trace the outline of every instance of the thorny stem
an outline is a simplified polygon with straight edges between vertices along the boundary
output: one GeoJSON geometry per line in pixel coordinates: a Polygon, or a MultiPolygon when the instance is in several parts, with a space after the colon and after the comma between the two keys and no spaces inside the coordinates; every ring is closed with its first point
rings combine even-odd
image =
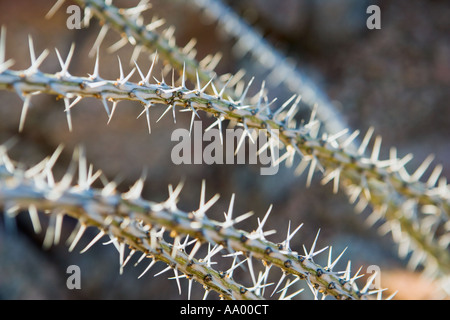
{"type": "Polygon", "coordinates": [[[147,253],[150,258],[162,261],[199,282],[209,289],[216,291],[225,299],[262,299],[249,290],[242,290],[244,287],[195,259],[190,259],[188,254],[183,250],[177,250],[175,257],[172,252],[172,245],[159,238],[152,237],[149,230],[157,226],[169,230],[174,238],[176,234],[187,235],[202,242],[221,245],[236,252],[244,252],[249,258],[253,257],[280,268],[287,274],[291,274],[309,282],[320,292],[341,299],[357,299],[366,298],[368,293],[355,291],[350,281],[338,277],[332,272],[301,255],[281,252],[279,246],[263,238],[252,237],[248,232],[236,229],[231,226],[221,227],[220,223],[210,220],[206,216],[183,212],[169,204],[162,204],[146,201],[139,197],[131,199],[125,194],[114,194],[104,195],[102,190],[91,189],[83,190],[76,186],[66,188],[56,191],[40,179],[36,182],[31,178],[26,178],[16,172],[11,173],[4,165],[0,167],[0,205],[14,204],[17,209],[27,209],[32,205],[39,210],[49,212],[62,212],[77,219],[82,225],[96,227],[134,249],[147,253]]]}
{"type": "MultiPolygon", "coordinates": [[[[189,259],[189,255],[183,250],[177,249],[174,256],[173,251],[173,245],[166,242],[160,237],[151,237],[149,231],[140,226],[140,219],[138,215],[134,216],[133,209],[137,207],[124,200],[119,196],[103,196],[101,190],[89,190],[84,192],[73,187],[59,194],[56,199],[51,189],[46,190],[38,186],[32,181],[15,177],[11,175],[1,174],[0,179],[0,206],[5,204],[12,203],[22,209],[27,209],[32,205],[39,211],[63,212],[79,221],[82,225],[95,227],[128,246],[130,248],[147,254],[147,258],[163,262],[172,267],[172,269],[176,268],[189,279],[193,279],[204,286],[205,290],[215,290],[223,299],[244,300],[260,300],[262,297],[248,290],[244,293],[242,290],[243,286],[228,277],[222,277],[219,272],[208,266],[195,258],[189,259]]],[[[148,216],[153,225],[157,218],[151,219],[152,215],[157,215],[157,212],[148,211],[148,216]]],[[[0,172],[7,172],[4,167],[0,165],[0,172]]]]}
{"type": "Polygon", "coordinates": [[[448,199],[448,187],[440,185],[436,187],[427,185],[419,181],[407,181],[399,174],[398,159],[391,159],[388,165],[380,166],[382,162],[372,157],[368,158],[361,154],[354,154],[344,148],[336,146],[324,139],[315,138],[306,124],[297,129],[268,113],[260,113],[254,108],[246,108],[214,96],[180,87],[174,88],[164,84],[139,85],[131,82],[120,83],[116,81],[78,77],[66,75],[52,75],[39,72],[29,74],[25,71],[13,71],[7,70],[0,74],[0,89],[14,90],[20,94],[45,93],[71,98],[76,97],[93,97],[107,101],[133,100],[141,102],[147,109],[154,104],[180,106],[189,110],[203,111],[216,117],[222,117],[246,125],[250,128],[274,130],[279,130],[279,139],[293,155],[297,153],[310,163],[313,174],[315,169],[312,165],[315,159],[329,173],[339,169],[338,182],[349,190],[360,189],[357,193],[361,203],[371,203],[376,213],[390,222],[398,223],[402,232],[425,259],[431,263],[430,267],[436,267],[430,272],[436,275],[450,273],[450,259],[446,243],[439,244],[439,240],[426,230],[421,229],[418,213],[410,212],[409,217],[404,214],[404,206],[412,201],[414,205],[410,210],[418,207],[433,206],[441,213],[436,214],[434,226],[439,225],[447,220],[450,205],[448,199]]]}

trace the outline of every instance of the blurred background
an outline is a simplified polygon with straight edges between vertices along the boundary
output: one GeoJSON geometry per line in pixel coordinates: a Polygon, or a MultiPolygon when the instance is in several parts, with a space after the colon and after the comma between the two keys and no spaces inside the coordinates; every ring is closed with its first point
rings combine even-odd
{"type": "MultiPolygon", "coordinates": [[[[263,217],[271,203],[275,206],[266,226],[278,232],[268,239],[276,243],[284,240],[289,219],[293,226],[305,224],[291,243],[292,249],[303,253],[302,245],[310,247],[320,227],[318,249],[332,244],[334,257],[349,246],[338,268],[345,269],[347,259],[351,260],[353,273],[361,266],[364,273],[369,265],[377,265],[382,269],[381,285],[389,288],[388,294],[398,290],[397,299],[432,299],[437,297],[435,285],[416,272],[405,270],[406,262],[397,257],[397,248],[390,235],[380,236],[376,226],[369,228],[364,224],[370,210],[357,215],[343,192],[333,195],[331,185],[322,186],[318,174],[309,189],[305,187],[305,176],[295,177],[292,170],[282,166],[276,176],[261,176],[257,165],[173,165],[170,159],[172,149],[176,143],[171,141],[171,133],[177,128],[189,128],[190,113],[178,113],[175,125],[170,114],[156,123],[165,108],[159,105],[151,111],[152,132],[149,136],[145,118],[136,119],[142,108],[136,103],[121,102],[110,124],[100,100],[84,99],[72,110],[73,132],[68,131],[63,101],[55,101],[55,96],[43,95],[33,97],[23,132],[18,133],[22,102],[15,93],[2,91],[0,95],[0,143],[17,136],[19,141],[9,154],[13,159],[29,165],[35,164],[52,153],[60,143],[66,145],[55,174],[64,174],[75,146],[85,145],[88,160],[111,180],[119,176],[121,180],[120,190],[125,191],[139,178],[144,167],[149,171],[143,197],[160,202],[167,197],[167,185],[186,181],[179,205],[183,210],[195,210],[198,206],[202,178],[206,179],[207,195],[222,194],[218,204],[211,210],[210,217],[222,220],[232,194],[236,194],[235,215],[254,210],[255,216],[237,227],[250,231],[257,227],[256,217],[263,217]]],[[[246,21],[252,25],[276,48],[297,63],[299,69],[310,76],[336,106],[351,128],[365,132],[371,125],[384,139],[380,158],[385,158],[391,146],[398,147],[400,157],[412,152],[415,156],[409,165],[412,171],[431,153],[436,155],[435,162],[444,164],[443,176],[450,177],[450,36],[450,2],[443,0],[362,1],[358,0],[228,0],[227,4],[246,21]],[[376,3],[381,9],[381,30],[368,30],[366,7],[376,3]]],[[[42,243],[45,233],[34,235],[27,213],[21,213],[12,227],[3,220],[0,224],[0,299],[187,299],[187,282],[182,282],[183,294],[179,296],[175,280],[166,280],[171,274],[153,277],[164,265],[159,263],[141,279],[136,280],[148,263],[132,267],[138,257],[133,258],[120,276],[118,253],[112,246],[102,246],[100,242],[83,255],[77,254],[97,233],[89,229],[72,254],[64,244],[42,251],[42,243]],[[73,263],[81,267],[81,290],[66,289],[67,267],[73,263]]],[[[70,31],[66,26],[68,0],[50,21],[43,18],[55,1],[0,1],[0,24],[7,27],[6,56],[15,60],[14,71],[29,67],[28,35],[32,35],[37,55],[47,48],[52,51],[41,67],[42,71],[54,73],[60,70],[54,47],[66,56],[73,41],[76,45],[69,73],[82,77],[92,72],[95,60],[87,56],[101,28],[94,17],[89,28],[70,31]]],[[[175,25],[177,44],[182,47],[193,37],[197,39],[197,60],[211,53],[222,52],[223,58],[216,71],[220,74],[247,69],[246,79],[256,76],[254,90],[258,89],[267,75],[265,70],[249,56],[236,56],[235,39],[229,37],[188,0],[151,0],[152,8],[143,14],[149,23],[154,15],[165,19],[168,25],[175,25]]],[[[119,74],[117,55],[121,56],[126,74],[133,68],[127,64],[134,50],[129,44],[110,55],[106,49],[121,38],[110,30],[100,50],[100,75],[106,79],[116,79],[119,74]]],[[[284,88],[271,83],[268,98],[278,97],[279,102],[291,97],[284,88]]],[[[144,73],[151,64],[148,53],[142,53],[137,61],[144,73]]],[[[66,238],[75,226],[75,221],[65,217],[64,234],[66,238]]],[[[193,298],[199,299],[204,295],[199,285],[194,285],[193,298]]],[[[117,7],[131,7],[130,1],[113,1],[117,7]]],[[[204,128],[214,121],[201,113],[204,128]]],[[[316,260],[326,265],[327,252],[316,260]]],[[[272,280],[277,282],[282,272],[274,271],[272,280]]],[[[312,298],[306,291],[299,298],[312,298]]],[[[140,81],[136,73],[131,81],[140,81]]],[[[48,221],[41,214],[41,223],[48,221]]]]}

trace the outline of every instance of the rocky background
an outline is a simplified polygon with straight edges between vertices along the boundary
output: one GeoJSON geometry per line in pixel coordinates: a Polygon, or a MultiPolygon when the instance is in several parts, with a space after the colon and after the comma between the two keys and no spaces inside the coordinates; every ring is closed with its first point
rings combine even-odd
{"type": "MultiPolygon", "coordinates": [[[[416,156],[409,166],[413,171],[431,152],[437,156],[435,162],[444,164],[443,176],[450,177],[450,89],[450,4],[444,0],[425,1],[411,0],[386,1],[328,0],[228,0],[228,4],[267,38],[274,46],[295,61],[325,92],[348,121],[350,127],[364,132],[373,124],[376,133],[383,136],[382,158],[387,155],[391,146],[397,146],[400,156],[412,152],[416,156]],[[366,7],[376,3],[381,7],[382,30],[366,29],[366,7]]],[[[62,103],[47,95],[34,97],[23,132],[19,134],[18,129],[22,102],[13,92],[0,92],[0,144],[13,136],[21,138],[11,152],[11,158],[32,165],[53,152],[60,143],[66,145],[58,172],[63,173],[76,146],[82,144],[86,147],[88,160],[112,179],[122,177],[121,190],[125,191],[140,175],[144,167],[149,170],[144,196],[151,200],[164,200],[167,195],[167,185],[186,180],[179,206],[186,210],[196,209],[202,179],[206,179],[208,194],[221,193],[221,199],[210,214],[220,220],[232,194],[236,192],[235,213],[252,211],[261,218],[271,203],[275,207],[267,225],[278,231],[270,239],[275,242],[283,240],[290,219],[295,226],[303,222],[303,227],[290,246],[302,253],[302,244],[309,247],[320,227],[319,247],[332,245],[335,256],[348,245],[343,261],[351,260],[354,273],[360,266],[379,265],[382,271],[382,286],[398,291],[397,299],[432,299],[437,297],[434,284],[422,278],[420,273],[406,270],[406,262],[397,258],[397,247],[388,235],[379,237],[376,227],[366,228],[365,223],[369,210],[357,216],[343,193],[332,195],[331,186],[322,186],[318,175],[309,189],[305,189],[305,177],[293,177],[293,170],[284,168],[275,176],[259,176],[259,167],[242,165],[173,165],[169,157],[174,144],[170,139],[173,129],[189,127],[190,114],[178,114],[175,126],[170,115],[155,124],[164,107],[152,109],[152,134],[148,135],[145,118],[136,119],[141,107],[133,103],[120,103],[112,122],[106,126],[107,118],[101,102],[86,98],[73,109],[73,133],[68,130],[62,103]]],[[[85,254],[69,253],[64,243],[45,251],[41,248],[44,234],[34,236],[28,216],[25,212],[13,223],[4,217],[0,221],[0,299],[186,299],[187,283],[182,283],[184,295],[178,296],[175,281],[166,279],[169,274],[154,278],[154,274],[166,267],[159,264],[141,279],[137,280],[147,263],[133,267],[134,261],[130,262],[123,275],[119,275],[118,253],[113,247],[97,244],[85,254]],[[82,290],[67,290],[65,283],[67,278],[66,269],[71,264],[79,265],[82,272],[82,290]]],[[[7,58],[14,57],[14,70],[29,67],[28,34],[32,35],[38,55],[46,48],[53,50],[40,69],[47,72],[60,71],[54,48],[58,48],[65,57],[72,42],[77,44],[69,72],[74,75],[83,76],[93,71],[94,59],[87,56],[100,28],[95,18],[88,29],[68,30],[66,24],[68,2],[50,21],[43,18],[55,1],[0,1],[0,21],[7,29],[7,58]]],[[[153,8],[144,14],[149,21],[155,14],[176,27],[177,44],[184,46],[193,36],[197,39],[198,58],[220,51],[224,56],[217,69],[218,73],[234,72],[245,67],[248,76],[257,75],[256,87],[265,79],[260,67],[248,57],[236,57],[233,53],[234,39],[230,39],[188,1],[151,0],[153,8]]],[[[108,79],[118,78],[117,54],[122,58],[126,72],[132,68],[126,64],[133,52],[129,44],[111,55],[105,49],[121,38],[111,30],[101,48],[100,75],[108,79]]],[[[269,97],[288,98],[282,88],[272,86],[269,97]]],[[[149,55],[141,54],[138,62],[143,70],[150,66],[149,55]]],[[[76,223],[65,217],[64,236],[68,236],[76,223]]],[[[238,226],[249,231],[258,226],[254,218],[238,226]]],[[[78,246],[78,251],[97,233],[89,230],[78,246]]],[[[192,298],[200,299],[204,292],[196,285],[192,298]]],[[[117,6],[130,6],[128,1],[114,1],[117,6]]],[[[212,121],[204,116],[204,127],[212,121]]],[[[274,272],[274,282],[281,275],[274,272]]],[[[131,80],[139,81],[136,74],[131,80]]]]}

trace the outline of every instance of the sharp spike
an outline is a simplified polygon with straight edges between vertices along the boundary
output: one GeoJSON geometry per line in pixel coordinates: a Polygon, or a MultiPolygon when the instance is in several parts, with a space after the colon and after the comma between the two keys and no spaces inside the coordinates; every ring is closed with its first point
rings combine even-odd
{"type": "Polygon", "coordinates": [[[108,48],[107,47],[107,51],[110,53],[113,53],[117,51],[123,47],[128,43],[129,39],[126,37],[124,37],[112,45],[108,48]]]}
{"type": "Polygon", "coordinates": [[[111,113],[108,120],[107,124],[109,124],[112,119],[113,116],[117,107],[118,103],[118,101],[114,101],[112,107],[111,113]]]}
{"type": "Polygon", "coordinates": [[[5,62],[6,52],[6,27],[5,27],[2,25],[0,33],[0,66],[5,62]]]}
{"type": "Polygon", "coordinates": [[[69,131],[72,132],[72,120],[71,116],[70,103],[68,98],[64,98],[65,109],[67,122],[68,124],[69,131]]]}
{"type": "Polygon", "coordinates": [[[179,291],[179,295],[181,295],[181,285],[179,280],[178,271],[176,267],[174,269],[173,267],[176,282],[177,282],[178,289],[179,291]]]}
{"type": "Polygon", "coordinates": [[[156,262],[155,260],[152,260],[150,264],[147,267],[140,275],[138,278],[139,279],[145,275],[156,262]]]}
{"type": "Polygon", "coordinates": [[[95,53],[100,47],[109,29],[109,26],[106,24],[104,24],[101,29],[91,49],[88,54],[88,55],[91,59],[95,54],[95,53]]]}
{"type": "Polygon", "coordinates": [[[296,98],[297,94],[292,95],[280,108],[278,108],[274,114],[274,117],[276,117],[291,103],[294,98],[296,98]]]}
{"type": "Polygon", "coordinates": [[[150,108],[151,104],[149,102],[149,104],[145,106],[146,117],[147,123],[149,134],[151,134],[150,116],[150,108]]]}
{"type": "Polygon", "coordinates": [[[245,99],[249,89],[253,82],[255,78],[256,77],[252,77],[248,83],[244,91],[238,101],[239,103],[243,103],[243,102],[245,99]]]}
{"type": "Polygon", "coordinates": [[[68,251],[71,252],[72,252],[78,242],[79,241],[83,234],[86,229],[86,225],[82,223],[75,237],[70,246],[68,251]]]}
{"type": "Polygon", "coordinates": [[[192,286],[193,279],[189,279],[188,286],[188,300],[191,300],[191,296],[192,286]]]}
{"type": "Polygon", "coordinates": [[[56,215],[55,227],[54,242],[55,245],[58,245],[60,241],[62,225],[64,214],[62,213],[60,213],[56,215]]]}
{"type": "Polygon", "coordinates": [[[381,146],[382,138],[381,136],[377,136],[374,143],[372,154],[370,160],[372,163],[376,163],[378,160],[379,155],[381,146]]]}
{"type": "Polygon", "coordinates": [[[125,267],[133,255],[135,254],[136,250],[134,249],[132,249],[125,260],[122,267],[125,267]]]}
{"type": "Polygon", "coordinates": [[[44,250],[46,250],[50,248],[54,240],[55,228],[55,219],[56,219],[54,215],[51,215],[49,221],[45,236],[43,241],[43,245],[42,246],[44,250]]]}
{"type": "Polygon", "coordinates": [[[374,131],[374,128],[372,127],[370,127],[367,132],[364,138],[362,143],[361,144],[359,149],[358,150],[358,155],[363,155],[371,138],[374,131]]]}
{"type": "Polygon", "coordinates": [[[360,132],[359,130],[355,130],[341,145],[341,148],[345,149],[346,148],[356,139],[360,132]]]}
{"type": "Polygon", "coordinates": [[[27,73],[33,73],[37,72],[39,67],[48,55],[49,53],[48,49],[45,49],[41,54],[35,61],[27,70],[27,73]]]}
{"type": "Polygon", "coordinates": [[[119,70],[120,74],[119,77],[119,81],[121,81],[124,77],[123,69],[121,61],[119,56],[117,56],[119,65],[119,70]]]}
{"type": "Polygon", "coordinates": [[[256,279],[255,277],[253,265],[251,256],[250,255],[247,259],[247,262],[249,270],[253,285],[256,286],[256,279]]]}
{"type": "Polygon", "coordinates": [[[306,185],[308,188],[310,187],[313,175],[316,168],[317,162],[317,158],[315,157],[313,157],[311,161],[310,168],[308,173],[306,185]]]}
{"type": "Polygon", "coordinates": [[[158,273],[153,276],[156,277],[166,272],[172,268],[173,267],[169,266],[167,267],[158,273]]]}
{"type": "Polygon", "coordinates": [[[219,52],[215,54],[212,59],[206,67],[205,65],[205,69],[212,71],[216,68],[222,57],[222,54],[219,52]]]}
{"type": "Polygon", "coordinates": [[[232,224],[233,206],[234,206],[235,194],[233,193],[231,197],[229,207],[227,213],[225,215],[225,224],[227,224],[227,225],[231,223],[232,224]]]}
{"type": "Polygon", "coordinates": [[[206,300],[207,297],[210,291],[209,289],[205,289],[205,292],[202,299],[205,300],[206,300]]]}
{"type": "Polygon", "coordinates": [[[195,118],[196,111],[194,110],[196,109],[193,109],[191,117],[190,126],[189,132],[189,136],[191,136],[193,126],[195,118]]]}
{"type": "Polygon", "coordinates": [[[144,81],[145,79],[144,75],[143,74],[136,61],[137,60],[133,60],[133,61],[140,76],[141,77],[141,81],[144,81]]]}
{"type": "Polygon", "coordinates": [[[308,254],[307,252],[304,253],[308,255],[306,256],[311,256],[315,253],[314,252],[317,242],[320,232],[320,228],[317,233],[314,241],[308,254]]]}
{"type": "Polygon", "coordinates": [[[89,249],[98,241],[105,235],[105,231],[101,230],[100,231],[83,250],[80,251],[80,254],[82,254],[86,252],[89,249]]]}
{"type": "Polygon", "coordinates": [[[182,88],[186,88],[185,83],[185,62],[183,62],[183,66],[182,77],[181,86],[182,88]]]}
{"type": "Polygon", "coordinates": [[[133,68],[131,72],[123,79],[120,82],[121,85],[125,84],[129,80],[136,70],[136,68],[133,68]]]}
{"type": "Polygon", "coordinates": [[[437,165],[434,169],[427,182],[427,186],[430,188],[436,185],[437,181],[438,181],[439,177],[443,170],[443,166],[441,165],[437,165]]]}
{"type": "Polygon", "coordinates": [[[135,268],[141,261],[142,263],[142,261],[147,255],[144,251],[144,254],[143,252],[138,260],[134,265],[135,268]]]}
{"type": "Polygon", "coordinates": [[[19,128],[19,132],[22,132],[23,130],[24,125],[26,117],[30,104],[31,96],[27,95],[25,97],[24,105],[23,103],[22,111],[20,119],[19,128]]]}
{"type": "Polygon", "coordinates": [[[34,47],[33,41],[31,35],[28,36],[29,42],[29,48],[31,61],[31,65],[33,65],[36,61],[36,57],[34,47]]]}
{"type": "Polygon", "coordinates": [[[230,82],[233,78],[233,77],[232,75],[226,83],[221,90],[218,95],[218,98],[222,98],[223,95],[226,89],[230,82]]]}
{"type": "Polygon", "coordinates": [[[284,299],[285,300],[290,300],[296,296],[304,291],[304,288],[302,288],[297,291],[291,294],[284,299]]]}
{"type": "Polygon", "coordinates": [[[90,75],[90,78],[94,80],[97,79],[99,79],[99,48],[97,48],[96,53],[96,58],[95,62],[94,71],[92,75],[90,75]]]}
{"type": "MultiPolygon", "coordinates": [[[[12,59],[10,59],[2,63],[0,63],[0,73],[4,72],[6,70],[12,66],[14,65],[15,61],[12,59]]],[[[20,97],[20,94],[19,95],[20,97]]]]}
{"type": "Polygon", "coordinates": [[[264,93],[265,87],[265,81],[263,81],[261,87],[261,88],[259,92],[259,94],[257,106],[257,110],[261,109],[260,108],[264,93]]]}
{"type": "Polygon", "coordinates": [[[75,43],[71,43],[73,44],[71,46],[65,62],[62,67],[61,74],[61,75],[65,76],[64,75],[68,74],[68,71],[69,65],[72,59],[75,47],[75,43]]]}
{"type": "Polygon", "coordinates": [[[196,70],[196,74],[197,86],[197,90],[201,91],[201,85],[199,77],[198,70],[196,70]]]}
{"type": "Polygon", "coordinates": [[[341,253],[333,262],[333,263],[330,264],[331,256],[331,246],[330,249],[330,257],[328,265],[328,269],[331,271],[341,258],[347,249],[348,247],[345,248],[341,253]]]}
{"type": "Polygon", "coordinates": [[[272,297],[275,293],[282,282],[285,278],[286,277],[286,273],[283,272],[283,273],[275,288],[272,293],[271,296],[272,297]]]}
{"type": "Polygon", "coordinates": [[[148,72],[144,80],[144,83],[146,86],[150,85],[149,80],[150,78],[155,64],[158,56],[157,52],[155,52],[152,62],[151,67],[150,67],[148,72]]]}
{"type": "Polygon", "coordinates": [[[432,154],[428,156],[416,170],[411,177],[411,181],[419,181],[419,180],[423,175],[430,165],[434,159],[436,157],[432,154]]]}
{"type": "Polygon", "coordinates": [[[256,231],[254,232],[257,234],[263,234],[263,230],[262,230],[272,210],[273,206],[272,204],[271,204],[268,209],[261,223],[258,218],[258,227],[256,231]]]}
{"type": "MultiPolygon", "coordinates": [[[[156,122],[158,123],[171,108],[175,108],[174,107],[172,104],[168,106],[163,113],[158,119],[156,122]]],[[[174,123],[175,121],[175,116],[174,118],[174,123]]]]}
{"type": "Polygon", "coordinates": [[[201,242],[199,241],[197,241],[191,251],[189,255],[188,261],[189,259],[189,261],[193,259],[194,255],[196,254],[198,250],[201,246],[201,242]]]}
{"type": "Polygon", "coordinates": [[[205,203],[206,184],[206,182],[203,178],[202,182],[201,191],[200,199],[199,208],[203,207],[205,203]]]}
{"type": "Polygon", "coordinates": [[[45,16],[45,19],[49,19],[53,17],[53,16],[59,9],[65,1],[66,0],[57,0],[57,1],[51,8],[45,16]]]}
{"type": "Polygon", "coordinates": [[[111,113],[107,102],[106,97],[105,95],[102,95],[102,102],[105,110],[107,114],[108,118],[111,118],[111,113]]]}
{"type": "Polygon", "coordinates": [[[31,220],[34,231],[37,235],[39,233],[43,230],[42,229],[39,218],[37,209],[35,205],[31,204],[28,209],[30,218],[31,220]]]}
{"type": "Polygon", "coordinates": [[[200,94],[202,94],[212,82],[214,78],[213,76],[204,87],[200,90],[200,94]]]}
{"type": "Polygon", "coordinates": [[[125,243],[121,242],[119,244],[119,266],[120,264],[119,274],[122,275],[123,273],[123,267],[124,257],[125,247],[125,243]]]}
{"type": "Polygon", "coordinates": [[[395,297],[398,292],[399,291],[396,291],[393,293],[384,300],[391,300],[395,297]]]}

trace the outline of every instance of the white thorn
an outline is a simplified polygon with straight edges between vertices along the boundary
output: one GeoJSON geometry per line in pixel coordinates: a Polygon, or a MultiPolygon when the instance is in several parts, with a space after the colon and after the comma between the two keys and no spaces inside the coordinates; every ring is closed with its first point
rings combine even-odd
{"type": "Polygon", "coordinates": [[[434,169],[427,182],[427,186],[430,188],[436,185],[436,183],[438,180],[441,173],[443,169],[443,166],[439,164],[434,169]]]}
{"type": "Polygon", "coordinates": [[[36,59],[34,48],[33,40],[32,39],[31,35],[28,36],[29,44],[29,48],[31,61],[31,65],[33,65],[35,63],[36,59]]]}
{"type": "Polygon", "coordinates": [[[84,253],[89,249],[99,240],[105,235],[105,231],[101,230],[100,231],[83,250],[80,251],[80,254],[82,254],[84,253]]]}
{"type": "Polygon", "coordinates": [[[81,224],[79,229],[75,237],[70,246],[68,251],[71,252],[72,252],[78,242],[86,229],[86,225],[85,224],[81,224]]]}
{"type": "Polygon", "coordinates": [[[146,80],[145,79],[144,75],[143,74],[136,61],[137,60],[133,60],[134,63],[137,69],[142,81],[146,80]]]}
{"type": "Polygon", "coordinates": [[[27,113],[29,108],[31,97],[32,96],[27,95],[26,97],[25,95],[25,100],[22,109],[22,111],[20,119],[19,128],[19,132],[22,132],[23,130],[24,125],[27,113]]]}
{"type": "Polygon", "coordinates": [[[372,163],[376,163],[378,160],[379,155],[381,146],[382,138],[381,136],[377,136],[374,143],[372,154],[370,160],[372,163]]]}
{"type": "Polygon", "coordinates": [[[169,266],[167,267],[158,273],[153,276],[156,277],[164,273],[165,272],[166,272],[172,268],[173,267],[169,266]]]}
{"type": "Polygon", "coordinates": [[[61,234],[62,225],[64,214],[60,213],[56,215],[55,227],[54,242],[55,245],[58,245],[60,240],[61,234]]]}
{"type": "Polygon", "coordinates": [[[359,134],[361,132],[358,130],[356,130],[341,144],[341,148],[345,149],[347,147],[354,141],[359,134]]]}
{"type": "Polygon", "coordinates": [[[70,103],[68,98],[64,98],[65,109],[67,122],[68,124],[69,131],[72,132],[73,127],[72,124],[72,120],[70,107],[70,103]]]}
{"type": "Polygon", "coordinates": [[[185,62],[183,62],[183,67],[182,78],[181,87],[183,88],[187,87],[185,85],[185,62]]]}
{"type": "Polygon", "coordinates": [[[315,157],[313,157],[311,162],[307,178],[306,186],[309,188],[310,187],[313,175],[316,168],[317,162],[317,158],[315,157]]]}
{"type": "Polygon", "coordinates": [[[272,293],[271,296],[272,297],[277,290],[280,285],[286,276],[286,273],[283,272],[283,273],[275,288],[272,293]]]}
{"type": "Polygon", "coordinates": [[[124,77],[123,69],[120,58],[121,57],[117,56],[119,65],[119,81],[121,81],[124,77]]]}
{"type": "Polygon", "coordinates": [[[144,80],[144,84],[147,86],[150,85],[149,80],[151,76],[154,66],[158,56],[157,52],[155,52],[152,62],[151,67],[150,67],[148,72],[144,80]]]}
{"type": "Polygon", "coordinates": [[[363,155],[371,138],[374,131],[374,128],[372,127],[370,127],[367,132],[361,144],[359,149],[358,150],[358,155],[363,155]]]}
{"type": "Polygon", "coordinates": [[[123,85],[124,84],[129,80],[136,70],[136,68],[133,68],[131,72],[123,79],[120,81],[120,85],[123,85]]]}
{"type": "MultiPolygon", "coordinates": [[[[151,269],[150,268],[157,262],[154,260],[152,260],[150,264],[147,267],[140,275],[138,278],[139,279],[143,276],[144,276],[146,272],[149,272],[147,271],[151,269]]],[[[145,258],[145,255],[144,256],[145,258]]]]}
{"type": "Polygon", "coordinates": [[[97,48],[96,53],[96,58],[94,67],[94,71],[92,75],[90,75],[90,78],[94,80],[99,78],[99,48],[97,48]]]}
{"type": "Polygon", "coordinates": [[[57,1],[51,8],[45,16],[45,19],[49,19],[53,17],[53,16],[56,12],[62,5],[65,1],[66,0],[57,0],[57,1]]]}
{"type": "Polygon", "coordinates": [[[179,291],[179,295],[181,295],[181,287],[179,279],[178,272],[177,268],[175,268],[177,267],[173,268],[176,282],[177,282],[178,289],[179,291]]]}
{"type": "Polygon", "coordinates": [[[0,66],[5,62],[6,46],[6,27],[2,25],[0,33],[0,66]]]}
{"type": "Polygon", "coordinates": [[[428,156],[416,170],[411,177],[411,181],[418,181],[422,176],[428,168],[431,163],[434,159],[434,155],[432,154],[428,156]]]}
{"type": "Polygon", "coordinates": [[[95,54],[96,51],[98,50],[106,35],[108,30],[109,30],[109,26],[106,24],[104,24],[101,29],[91,49],[88,54],[88,55],[91,59],[95,54]]]}
{"type": "Polygon", "coordinates": [[[42,229],[39,218],[37,209],[35,205],[31,204],[28,209],[30,217],[34,231],[37,234],[41,232],[42,230],[42,229]]]}

